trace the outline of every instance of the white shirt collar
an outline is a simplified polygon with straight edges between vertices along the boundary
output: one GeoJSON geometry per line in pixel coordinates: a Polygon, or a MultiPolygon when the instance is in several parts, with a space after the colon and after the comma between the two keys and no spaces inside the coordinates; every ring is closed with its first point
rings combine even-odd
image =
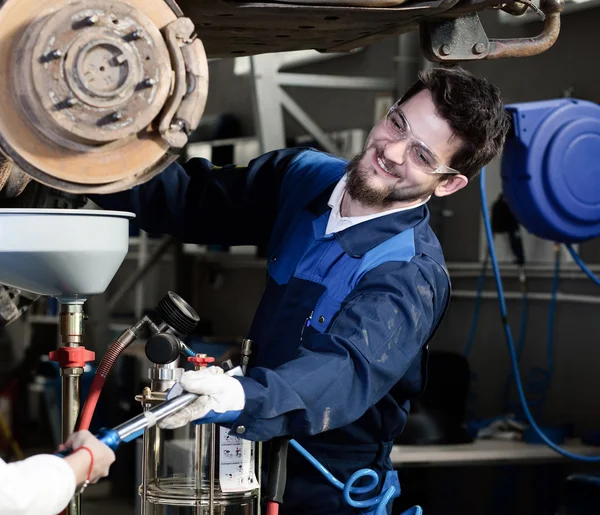
{"type": "Polygon", "coordinates": [[[427,203],[432,196],[427,197],[424,201],[414,205],[381,212],[376,214],[351,217],[341,217],[341,206],[344,195],[346,191],[347,183],[347,177],[345,174],[336,186],[329,199],[328,204],[331,210],[326,230],[326,235],[335,233],[346,229],[354,225],[370,220],[391,214],[416,208],[421,206],[427,203]]]}

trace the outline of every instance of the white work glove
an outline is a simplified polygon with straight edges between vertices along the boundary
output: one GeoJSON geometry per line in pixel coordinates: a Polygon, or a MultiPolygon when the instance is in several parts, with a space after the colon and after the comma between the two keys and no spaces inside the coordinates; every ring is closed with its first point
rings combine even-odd
{"type": "Polygon", "coordinates": [[[201,395],[196,401],[158,423],[160,429],[174,429],[185,425],[193,421],[200,423],[224,423],[236,421],[245,405],[245,394],[241,383],[237,380],[224,373],[223,369],[217,366],[211,366],[195,371],[186,371],[179,382],[184,391],[201,395]]]}

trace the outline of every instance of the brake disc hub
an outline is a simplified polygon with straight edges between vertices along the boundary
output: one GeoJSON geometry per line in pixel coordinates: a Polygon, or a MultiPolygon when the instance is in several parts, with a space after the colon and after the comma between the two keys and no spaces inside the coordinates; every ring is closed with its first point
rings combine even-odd
{"type": "Polygon", "coordinates": [[[131,6],[117,2],[93,1],[85,0],[67,6],[37,21],[25,32],[19,51],[15,53],[14,70],[15,87],[20,87],[22,93],[19,97],[27,117],[57,143],[70,148],[78,148],[76,143],[95,144],[124,139],[140,131],[158,115],[169,93],[170,82],[169,53],[160,31],[143,13],[131,6]]]}
{"type": "Polygon", "coordinates": [[[204,108],[208,87],[208,64],[202,43],[195,37],[193,23],[187,18],[179,17],[165,0],[43,0],[4,0],[0,10],[0,147],[19,167],[38,181],[60,190],[76,193],[106,193],[126,189],[149,179],[178,157],[170,149],[185,146],[189,132],[197,126],[204,108]]]}

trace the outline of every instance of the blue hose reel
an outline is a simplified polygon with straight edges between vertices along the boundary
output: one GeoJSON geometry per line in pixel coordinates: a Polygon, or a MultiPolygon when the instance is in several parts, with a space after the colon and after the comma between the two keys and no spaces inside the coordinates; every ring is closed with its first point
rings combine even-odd
{"type": "Polygon", "coordinates": [[[600,106],[588,101],[572,99],[551,100],[506,105],[506,111],[512,116],[513,130],[507,139],[501,167],[504,198],[518,221],[532,234],[548,240],[564,243],[577,243],[600,236],[600,106]]]}

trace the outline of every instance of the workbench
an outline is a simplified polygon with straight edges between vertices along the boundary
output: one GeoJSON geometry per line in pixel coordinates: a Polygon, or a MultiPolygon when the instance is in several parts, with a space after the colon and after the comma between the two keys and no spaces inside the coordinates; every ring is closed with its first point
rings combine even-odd
{"type": "MultiPolygon", "coordinates": [[[[531,444],[519,441],[510,441],[482,439],[469,444],[420,446],[394,445],[391,456],[394,467],[419,466],[457,466],[549,462],[567,459],[543,444],[531,444]]],[[[579,440],[572,440],[566,442],[562,447],[571,452],[588,456],[600,455],[600,447],[583,445],[579,440]]]]}

